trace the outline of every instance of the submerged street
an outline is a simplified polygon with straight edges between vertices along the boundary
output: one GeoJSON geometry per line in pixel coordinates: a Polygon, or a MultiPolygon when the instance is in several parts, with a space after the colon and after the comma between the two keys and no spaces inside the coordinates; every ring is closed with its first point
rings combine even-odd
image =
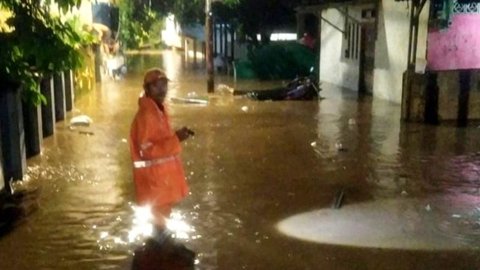
{"type": "MultiPolygon", "coordinates": [[[[134,251],[144,239],[145,226],[140,219],[141,209],[135,208],[132,169],[128,145],[130,124],[137,109],[137,99],[141,92],[143,71],[156,66],[164,69],[171,81],[168,97],[195,97],[208,99],[208,104],[189,104],[167,101],[174,127],[188,126],[196,132],[195,137],[184,144],[182,156],[191,193],[174,211],[171,224],[180,241],[197,253],[196,269],[480,269],[480,129],[475,126],[460,129],[448,124],[437,126],[401,123],[399,105],[367,97],[359,99],[355,93],[324,84],[321,101],[297,101],[261,102],[223,92],[208,96],[204,71],[184,66],[180,55],[169,50],[161,53],[130,56],[127,76],[122,80],[105,82],[90,92],[78,97],[73,111],[65,122],[58,122],[55,136],[45,139],[42,154],[28,161],[28,187],[39,189],[35,201],[39,207],[11,232],[0,239],[0,269],[130,269],[134,251]],[[87,114],[94,122],[88,127],[69,128],[69,118],[87,114]],[[337,209],[331,208],[336,195],[340,190],[344,193],[343,204],[337,209]]],[[[215,82],[240,89],[263,89],[278,86],[283,82],[234,81],[229,77],[217,77],[215,82]]]]}

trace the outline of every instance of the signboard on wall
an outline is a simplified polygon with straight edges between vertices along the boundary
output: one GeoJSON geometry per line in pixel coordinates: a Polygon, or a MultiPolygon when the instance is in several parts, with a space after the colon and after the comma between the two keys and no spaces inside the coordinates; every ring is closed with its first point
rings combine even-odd
{"type": "Polygon", "coordinates": [[[472,69],[480,69],[480,26],[480,2],[472,1],[467,3],[456,0],[445,0],[443,1],[433,1],[431,8],[431,14],[429,24],[427,55],[428,69],[436,71],[472,69]]]}

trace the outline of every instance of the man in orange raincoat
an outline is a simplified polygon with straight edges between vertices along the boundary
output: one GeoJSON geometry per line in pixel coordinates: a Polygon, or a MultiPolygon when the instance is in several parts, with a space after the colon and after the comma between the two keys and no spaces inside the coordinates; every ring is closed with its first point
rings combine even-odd
{"type": "Polygon", "coordinates": [[[180,143],[194,134],[190,129],[184,127],[174,132],[170,125],[169,117],[163,104],[168,90],[168,79],[163,71],[159,69],[152,69],[147,71],[144,77],[144,94],[139,99],[139,109],[131,125],[130,140],[130,147],[134,168],[133,173],[136,191],[136,200],[139,205],[147,205],[151,207],[155,220],[155,225],[158,232],[163,232],[168,218],[174,205],[183,199],[188,193],[188,188],[185,177],[182,163],[179,156],[181,149],[180,143]]]}

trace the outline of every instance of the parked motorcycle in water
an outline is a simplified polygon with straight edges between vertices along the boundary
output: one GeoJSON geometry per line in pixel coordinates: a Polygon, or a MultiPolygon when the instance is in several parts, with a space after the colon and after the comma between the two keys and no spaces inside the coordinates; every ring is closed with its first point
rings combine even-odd
{"type": "Polygon", "coordinates": [[[290,82],[284,87],[277,88],[265,90],[254,90],[250,91],[246,94],[249,98],[262,101],[263,100],[272,100],[276,101],[281,100],[312,100],[318,98],[321,90],[315,76],[311,74],[311,75],[303,77],[298,77],[290,82]]]}

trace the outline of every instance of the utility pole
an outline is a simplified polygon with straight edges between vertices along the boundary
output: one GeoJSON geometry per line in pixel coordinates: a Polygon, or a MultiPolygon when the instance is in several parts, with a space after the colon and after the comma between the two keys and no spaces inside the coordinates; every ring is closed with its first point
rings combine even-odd
{"type": "Polygon", "coordinates": [[[214,93],[214,77],[213,54],[213,30],[212,23],[211,0],[205,0],[206,4],[205,11],[206,15],[205,26],[206,55],[207,75],[207,87],[208,93],[214,93]]]}

